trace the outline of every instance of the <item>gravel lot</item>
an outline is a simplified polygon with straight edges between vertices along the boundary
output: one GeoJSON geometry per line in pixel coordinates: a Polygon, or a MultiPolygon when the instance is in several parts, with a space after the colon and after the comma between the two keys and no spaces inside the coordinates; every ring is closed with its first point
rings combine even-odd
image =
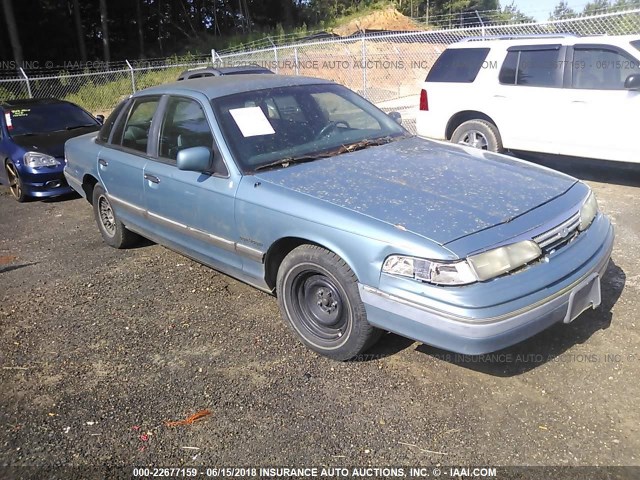
{"type": "Polygon", "coordinates": [[[16,204],[3,186],[0,195],[0,465],[136,465],[193,466],[306,465],[352,466],[367,465],[640,465],[640,318],[640,228],[638,171],[558,161],[557,165],[589,182],[618,229],[613,258],[603,282],[603,305],[596,311],[588,311],[569,326],[560,325],[499,354],[502,358],[464,358],[388,334],[363,361],[338,363],[316,356],[298,343],[281,320],[274,298],[151,243],[120,252],[103,244],[87,202],[76,198],[16,204]],[[164,422],[181,419],[207,408],[212,414],[190,425],[168,428],[164,422]]]}

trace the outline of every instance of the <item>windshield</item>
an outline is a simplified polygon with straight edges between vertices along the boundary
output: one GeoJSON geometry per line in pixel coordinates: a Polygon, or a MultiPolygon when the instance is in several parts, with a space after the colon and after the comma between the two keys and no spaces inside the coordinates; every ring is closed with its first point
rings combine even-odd
{"type": "Polygon", "coordinates": [[[84,126],[94,126],[98,125],[94,119],[87,113],[75,105],[64,103],[58,103],[58,104],[34,105],[24,108],[16,108],[5,111],[5,121],[9,131],[12,136],[46,133],[63,130],[69,130],[84,126]]]}
{"type": "MultiPolygon", "coordinates": [[[[356,144],[369,145],[379,144],[378,139],[389,141],[408,135],[407,131],[386,114],[347,88],[333,84],[321,84],[272,88],[240,93],[212,100],[213,108],[226,140],[237,162],[243,171],[252,172],[271,165],[277,165],[280,160],[289,160],[294,164],[298,158],[305,161],[325,157],[332,152],[340,153],[351,151],[347,146],[356,144]]],[[[282,164],[288,166],[288,161],[282,164]]]]}

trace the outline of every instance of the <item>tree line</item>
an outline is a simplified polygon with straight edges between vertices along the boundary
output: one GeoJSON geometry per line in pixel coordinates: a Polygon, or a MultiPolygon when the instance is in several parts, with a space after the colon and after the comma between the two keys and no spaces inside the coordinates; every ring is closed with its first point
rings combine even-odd
{"type": "MultiPolygon", "coordinates": [[[[380,0],[31,0],[2,0],[0,25],[7,28],[0,28],[0,55],[3,60],[15,60],[16,65],[28,61],[52,62],[56,65],[66,61],[115,60],[168,56],[191,49],[207,51],[211,48],[224,48],[230,39],[276,31],[282,32],[296,28],[305,30],[323,27],[336,18],[381,5],[380,0]]],[[[502,20],[528,20],[512,2],[502,7],[498,0],[394,0],[383,3],[394,6],[407,15],[435,19],[458,14],[462,12],[499,10],[502,20]]],[[[615,5],[623,7],[640,6],[640,0],[595,0],[584,7],[585,14],[615,5]]],[[[550,15],[554,19],[567,18],[581,13],[570,8],[566,1],[561,1],[550,15]]]]}

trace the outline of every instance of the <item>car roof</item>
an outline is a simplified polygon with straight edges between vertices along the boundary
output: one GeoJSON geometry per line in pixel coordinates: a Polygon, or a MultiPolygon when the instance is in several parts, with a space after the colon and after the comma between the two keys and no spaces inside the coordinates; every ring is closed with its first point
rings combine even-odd
{"type": "Polygon", "coordinates": [[[0,101],[0,107],[6,109],[21,108],[39,105],[64,104],[70,104],[70,102],[63,100],[52,98],[34,98],[30,99],[17,99],[0,101]]]}
{"type": "Polygon", "coordinates": [[[237,75],[210,77],[191,79],[187,82],[181,81],[153,87],[137,92],[133,97],[152,94],[170,94],[201,93],[211,99],[227,96],[232,94],[264,89],[302,85],[325,84],[332,84],[333,82],[322,79],[302,76],[251,74],[241,74],[237,75]]]}
{"type": "Polygon", "coordinates": [[[579,36],[571,34],[550,34],[548,35],[498,36],[476,37],[471,37],[451,45],[447,48],[483,48],[492,47],[507,48],[517,45],[531,45],[554,44],[570,45],[589,44],[593,44],[628,45],[632,41],[640,40],[640,35],[606,36],[607,35],[579,36]]]}
{"type": "Polygon", "coordinates": [[[245,65],[226,67],[218,67],[206,66],[189,69],[182,72],[179,77],[179,80],[189,79],[190,75],[199,75],[209,73],[216,76],[223,75],[244,73],[242,72],[251,73],[273,73],[272,71],[265,67],[255,64],[257,65],[245,65]]]}
{"type": "Polygon", "coordinates": [[[264,73],[274,73],[270,70],[262,66],[258,65],[241,65],[243,66],[222,67],[218,69],[220,73],[225,74],[236,74],[241,72],[264,73]]]}

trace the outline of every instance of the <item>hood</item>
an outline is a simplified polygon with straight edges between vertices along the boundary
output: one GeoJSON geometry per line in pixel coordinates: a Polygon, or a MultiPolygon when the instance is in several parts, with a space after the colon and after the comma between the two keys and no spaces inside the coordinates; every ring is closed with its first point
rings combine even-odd
{"type": "Polygon", "coordinates": [[[330,158],[256,174],[261,180],[355,211],[393,225],[399,225],[414,233],[443,245],[474,233],[509,221],[563,194],[577,181],[561,173],[508,157],[412,137],[384,145],[330,158]]]}
{"type": "Polygon", "coordinates": [[[64,143],[69,139],[95,131],[99,130],[100,125],[79,128],[69,131],[65,130],[47,133],[43,133],[32,135],[17,135],[12,137],[12,141],[28,151],[36,151],[59,158],[64,156],[64,143]]]}

